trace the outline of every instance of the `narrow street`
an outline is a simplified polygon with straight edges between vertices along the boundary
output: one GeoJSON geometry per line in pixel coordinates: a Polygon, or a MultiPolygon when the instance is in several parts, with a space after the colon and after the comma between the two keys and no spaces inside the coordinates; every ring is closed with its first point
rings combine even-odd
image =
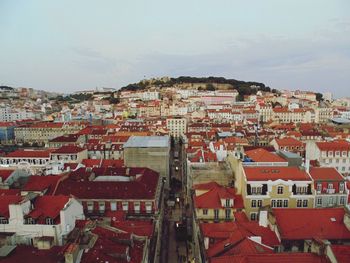
{"type": "Polygon", "coordinates": [[[163,227],[162,245],[161,258],[161,262],[179,263],[180,262],[190,262],[193,257],[191,253],[191,241],[187,241],[188,218],[192,216],[191,206],[186,206],[185,200],[189,200],[186,196],[185,188],[183,183],[185,183],[183,170],[184,158],[181,147],[183,147],[178,143],[174,143],[170,155],[170,172],[169,177],[171,182],[169,191],[166,191],[163,227]]]}

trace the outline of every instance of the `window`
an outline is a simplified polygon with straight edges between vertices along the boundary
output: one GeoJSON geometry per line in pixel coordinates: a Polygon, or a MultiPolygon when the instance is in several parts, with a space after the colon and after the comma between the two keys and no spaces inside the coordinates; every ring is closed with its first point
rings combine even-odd
{"type": "Polygon", "coordinates": [[[105,211],[105,203],[103,202],[99,202],[99,212],[102,213],[105,211]]]}
{"type": "Polygon", "coordinates": [[[340,205],[344,205],[345,203],[345,198],[346,197],[342,196],[340,198],[340,205]]]}
{"type": "Polygon", "coordinates": [[[317,198],[316,202],[317,206],[321,206],[322,204],[322,198],[318,197],[320,198],[317,198]]]}
{"type": "Polygon", "coordinates": [[[151,213],[152,211],[152,203],[151,202],[147,202],[145,203],[146,209],[146,213],[151,213]]]}
{"type": "Polygon", "coordinates": [[[110,205],[111,209],[110,207],[111,211],[116,211],[117,209],[117,207],[116,202],[111,202],[110,205]]]}
{"type": "Polygon", "coordinates": [[[299,194],[306,194],[307,192],[307,187],[305,186],[301,186],[303,187],[297,187],[296,189],[296,193],[299,194]]]}
{"type": "Polygon", "coordinates": [[[272,208],[276,207],[276,200],[272,200],[271,203],[271,207],[274,207],[272,208]]]}
{"type": "Polygon", "coordinates": [[[317,191],[320,192],[322,191],[322,184],[321,183],[317,183],[317,191]]]}
{"type": "Polygon", "coordinates": [[[340,183],[339,186],[339,192],[341,192],[341,194],[344,190],[344,183],[340,183]]]}
{"type": "Polygon", "coordinates": [[[262,207],[262,200],[258,200],[257,205],[258,207],[262,207]]]}
{"type": "Polygon", "coordinates": [[[283,186],[278,186],[277,190],[277,194],[283,194],[283,186]]]}
{"type": "Polygon", "coordinates": [[[140,202],[134,202],[134,212],[136,213],[140,213],[140,202]]]}
{"type": "Polygon", "coordinates": [[[219,211],[220,210],[216,209],[214,211],[214,219],[217,220],[219,219],[219,211]]]}
{"type": "Polygon", "coordinates": [[[208,209],[203,209],[202,213],[203,211],[203,215],[208,215],[208,209]]]}
{"type": "Polygon", "coordinates": [[[282,200],[277,200],[277,207],[282,207],[282,200]]]}
{"type": "Polygon", "coordinates": [[[328,184],[328,189],[333,189],[333,184],[331,183],[328,184]]]}
{"type": "Polygon", "coordinates": [[[257,219],[257,213],[251,213],[250,218],[252,221],[258,220],[257,219]]]}
{"type": "Polygon", "coordinates": [[[128,211],[128,202],[122,202],[122,207],[123,211],[128,211]]]}
{"type": "Polygon", "coordinates": [[[225,212],[225,219],[230,219],[231,215],[231,209],[226,209],[225,212]]]}
{"type": "Polygon", "coordinates": [[[302,207],[302,200],[298,199],[297,202],[297,207],[302,207]]]}
{"type": "Polygon", "coordinates": [[[283,203],[283,207],[288,207],[288,200],[284,200],[283,203]]]}
{"type": "Polygon", "coordinates": [[[90,211],[90,214],[93,210],[93,202],[87,202],[87,209],[89,213],[90,211]]]}
{"type": "Polygon", "coordinates": [[[251,207],[256,207],[257,205],[257,204],[256,200],[252,200],[251,203],[251,207]]]}
{"type": "Polygon", "coordinates": [[[54,224],[54,220],[53,219],[48,217],[47,219],[46,217],[46,225],[53,225],[54,224]]]}
{"type": "Polygon", "coordinates": [[[254,195],[258,195],[262,193],[262,187],[252,187],[252,194],[254,195]]]}
{"type": "Polygon", "coordinates": [[[35,219],[34,219],[30,217],[26,219],[26,223],[29,224],[35,224],[35,219]]]}
{"type": "Polygon", "coordinates": [[[230,207],[231,206],[230,203],[230,199],[226,199],[226,207],[230,207]]]}
{"type": "Polygon", "coordinates": [[[4,217],[0,217],[0,224],[8,224],[8,219],[4,217]]]}
{"type": "Polygon", "coordinates": [[[303,207],[308,207],[308,200],[303,200],[303,207]]]}
{"type": "Polygon", "coordinates": [[[328,205],[331,206],[333,205],[333,197],[329,197],[328,201],[328,205]]]}

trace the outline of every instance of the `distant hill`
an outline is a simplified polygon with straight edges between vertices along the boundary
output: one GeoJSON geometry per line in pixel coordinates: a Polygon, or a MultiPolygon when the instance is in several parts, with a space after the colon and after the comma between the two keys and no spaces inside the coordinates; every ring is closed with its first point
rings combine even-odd
{"type": "Polygon", "coordinates": [[[257,91],[277,92],[278,91],[270,88],[263,83],[251,81],[244,81],[232,79],[227,79],[223,77],[198,77],[182,76],[177,78],[160,78],[140,81],[140,82],[128,85],[119,89],[122,91],[135,91],[148,89],[150,87],[157,87],[161,88],[166,87],[170,87],[176,85],[182,88],[193,88],[195,87],[199,89],[206,90],[236,89],[239,93],[241,97],[247,95],[256,94],[257,91]],[[195,84],[197,85],[190,85],[195,84]]]}

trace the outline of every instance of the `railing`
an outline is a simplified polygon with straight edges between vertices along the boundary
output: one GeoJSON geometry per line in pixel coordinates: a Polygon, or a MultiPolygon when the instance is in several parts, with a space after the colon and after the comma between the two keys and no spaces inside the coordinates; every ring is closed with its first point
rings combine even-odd
{"type": "Polygon", "coordinates": [[[326,190],[327,194],[334,194],[335,193],[335,189],[328,189],[326,190]]]}

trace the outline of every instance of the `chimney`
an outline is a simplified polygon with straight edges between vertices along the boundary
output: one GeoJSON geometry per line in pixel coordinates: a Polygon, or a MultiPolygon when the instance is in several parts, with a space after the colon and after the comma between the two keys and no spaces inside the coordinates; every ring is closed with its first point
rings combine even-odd
{"type": "Polygon", "coordinates": [[[305,159],[305,170],[308,174],[310,170],[310,160],[309,159],[305,159]]]}
{"type": "Polygon", "coordinates": [[[348,209],[345,209],[344,217],[343,218],[343,222],[347,229],[350,231],[350,214],[348,209]]]}
{"type": "Polygon", "coordinates": [[[259,213],[259,226],[267,227],[268,225],[268,211],[266,210],[261,210],[259,213]]]}

